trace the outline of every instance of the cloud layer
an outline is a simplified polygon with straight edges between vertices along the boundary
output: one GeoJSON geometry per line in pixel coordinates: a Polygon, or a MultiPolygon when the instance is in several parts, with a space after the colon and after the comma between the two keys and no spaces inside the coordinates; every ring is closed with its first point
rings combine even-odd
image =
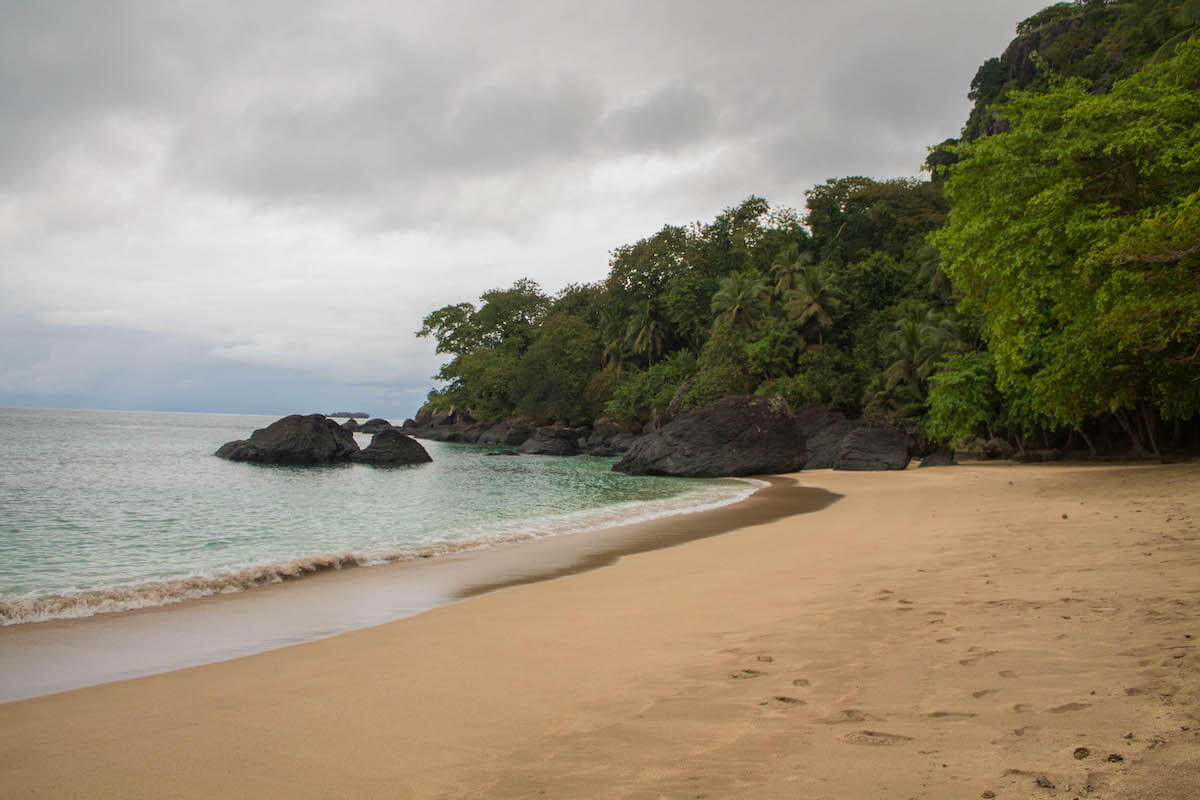
{"type": "Polygon", "coordinates": [[[363,404],[385,386],[390,414],[412,413],[437,366],[429,344],[411,336],[427,311],[529,275],[550,289],[604,275],[608,250],[672,223],[708,217],[754,192],[780,205],[802,206],[804,190],[832,175],[914,175],[928,145],[956,133],[967,112],[966,88],[979,63],[1004,48],[1017,21],[1039,9],[1042,2],[797,2],[405,3],[260,0],[252,3],[0,2],[0,308],[15,339],[0,363],[0,404],[93,405],[151,401],[110,399],[103,377],[74,383],[38,345],[56,341],[60,352],[99,340],[123,343],[87,355],[117,382],[165,341],[176,358],[208,374],[203,403],[214,410],[241,408],[246,387],[280,369],[295,379],[277,411],[313,407],[304,393],[363,404]]]}

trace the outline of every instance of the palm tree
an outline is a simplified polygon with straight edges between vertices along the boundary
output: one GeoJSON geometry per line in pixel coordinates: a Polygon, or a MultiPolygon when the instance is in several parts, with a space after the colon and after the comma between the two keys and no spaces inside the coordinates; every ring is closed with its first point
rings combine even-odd
{"type": "Polygon", "coordinates": [[[832,327],[834,323],[833,314],[841,306],[841,299],[831,284],[829,270],[822,265],[809,264],[796,272],[796,288],[790,293],[787,307],[789,318],[802,327],[812,325],[816,328],[818,344],[823,344],[823,331],[832,327]]]}
{"type": "Polygon", "coordinates": [[[772,265],[771,271],[775,279],[774,287],[778,296],[785,299],[797,289],[801,272],[813,264],[813,254],[808,251],[801,252],[796,245],[789,245],[779,256],[772,265]]]}
{"type": "Polygon", "coordinates": [[[915,257],[918,267],[917,277],[924,285],[929,295],[945,303],[949,303],[953,296],[953,287],[948,277],[942,268],[940,253],[934,248],[926,243],[916,252],[915,257]]]}
{"type": "Polygon", "coordinates": [[[770,299],[769,287],[758,273],[750,271],[741,271],[729,274],[722,282],[712,298],[711,309],[717,316],[715,322],[720,325],[726,325],[731,329],[750,327],[764,315],[770,299]]]}
{"type": "Polygon", "coordinates": [[[893,402],[901,402],[910,407],[923,405],[928,395],[928,380],[943,357],[954,352],[960,352],[965,349],[952,320],[944,314],[915,306],[898,320],[889,338],[893,351],[894,360],[885,371],[884,395],[893,402]]]}
{"type": "Polygon", "coordinates": [[[666,332],[658,313],[658,309],[649,300],[641,300],[635,304],[627,325],[625,339],[635,353],[645,356],[652,366],[665,347],[666,332]]]}

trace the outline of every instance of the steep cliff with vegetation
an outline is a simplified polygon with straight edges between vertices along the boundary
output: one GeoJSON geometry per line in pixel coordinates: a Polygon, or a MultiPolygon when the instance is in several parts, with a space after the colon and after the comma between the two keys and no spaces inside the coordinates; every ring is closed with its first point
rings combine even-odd
{"type": "Polygon", "coordinates": [[[751,197],[704,223],[670,227],[614,251],[607,278],[549,296],[528,279],[428,314],[418,335],[433,337],[447,360],[436,377],[445,384],[429,396],[433,406],[466,408],[484,421],[512,417],[580,425],[608,415],[635,426],[658,423],[681,409],[730,394],[780,394],[794,405],[817,401],[852,415],[901,418],[938,441],[966,442],[999,436],[1017,445],[1149,450],[1195,446],[1200,410],[1200,41],[1200,0],[1139,0],[1132,2],[1059,3],[1018,24],[1017,37],[1002,56],[985,62],[970,85],[975,105],[960,137],[931,149],[932,180],[835,178],[808,191],[803,213],[751,197]]]}

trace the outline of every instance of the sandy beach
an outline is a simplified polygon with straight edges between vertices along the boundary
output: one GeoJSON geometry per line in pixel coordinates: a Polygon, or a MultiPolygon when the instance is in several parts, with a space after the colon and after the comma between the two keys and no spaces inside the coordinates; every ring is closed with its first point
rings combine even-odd
{"type": "Polygon", "coordinates": [[[1040,797],[1187,798],[1200,791],[1200,465],[973,465],[895,473],[809,472],[788,476],[801,487],[841,495],[836,501],[797,516],[749,513],[732,532],[621,557],[613,566],[512,585],[399,621],[250,657],[0,705],[0,795],[7,797],[302,797],[909,798],[1040,797]]]}

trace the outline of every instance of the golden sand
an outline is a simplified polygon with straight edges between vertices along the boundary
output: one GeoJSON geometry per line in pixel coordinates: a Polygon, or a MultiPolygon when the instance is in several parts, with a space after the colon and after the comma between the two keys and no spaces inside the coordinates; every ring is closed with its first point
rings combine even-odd
{"type": "Polygon", "coordinates": [[[0,797],[181,797],[919,798],[1032,797],[1192,798],[1200,791],[1200,464],[1166,466],[978,465],[889,473],[814,472],[791,476],[802,484],[844,496],[821,511],[748,524],[730,533],[623,558],[612,567],[507,588],[394,623],[251,657],[0,706],[0,797]]]}

